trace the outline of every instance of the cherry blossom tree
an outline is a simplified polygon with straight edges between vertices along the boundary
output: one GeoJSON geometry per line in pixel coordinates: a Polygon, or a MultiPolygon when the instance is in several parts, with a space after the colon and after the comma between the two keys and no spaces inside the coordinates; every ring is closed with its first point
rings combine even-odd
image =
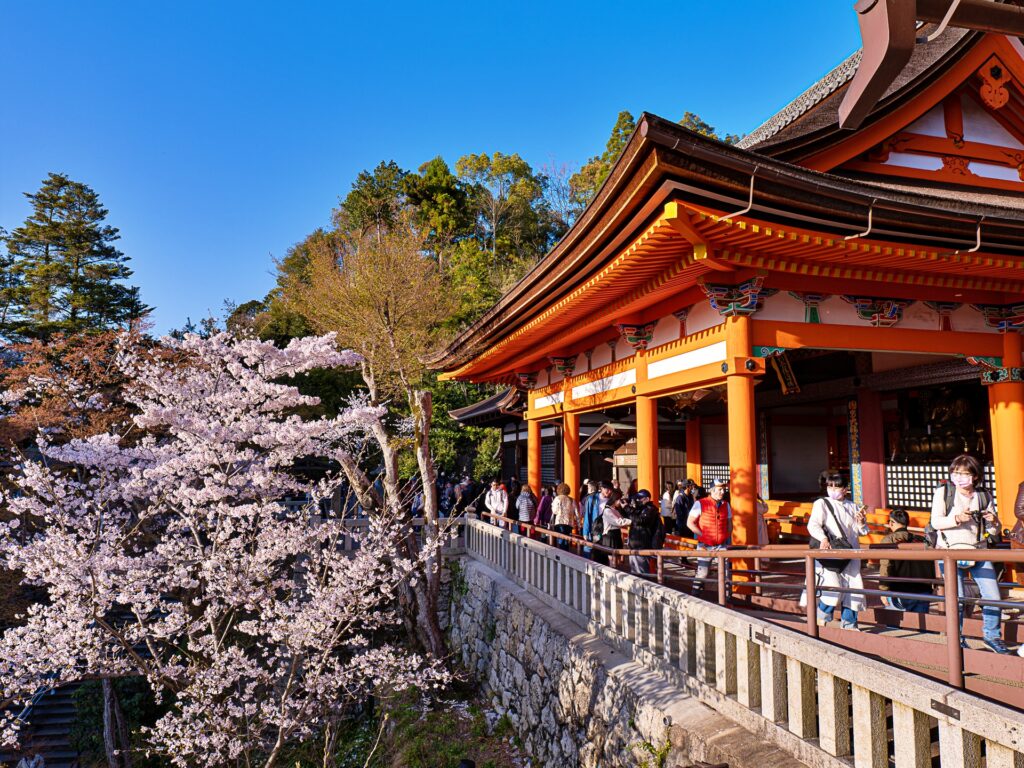
{"type": "MultiPolygon", "coordinates": [[[[6,504],[12,519],[0,525],[0,567],[21,571],[28,582],[45,588],[49,600],[31,607],[22,624],[0,635],[0,688],[6,704],[21,705],[40,689],[77,681],[143,676],[157,697],[170,703],[169,712],[144,734],[148,749],[179,766],[277,765],[286,746],[298,740],[329,736],[336,723],[362,701],[413,687],[428,691],[448,681],[440,662],[381,639],[397,619],[392,597],[437,564],[440,535],[412,556],[396,545],[405,525],[397,505],[384,503],[358,531],[345,518],[321,517],[318,502],[333,495],[340,481],[334,474],[309,484],[290,469],[304,457],[331,458],[356,475],[358,450],[388,419],[385,407],[357,401],[335,418],[303,419],[296,411],[316,403],[287,382],[288,377],[317,368],[359,365],[359,355],[337,350],[334,336],[298,338],[281,350],[268,343],[220,336],[165,341],[160,355],[124,345],[115,363],[129,381],[124,396],[134,409],[133,428],[144,435],[129,442],[113,431],[54,444],[39,437],[41,461],[23,461],[6,504]],[[313,499],[305,509],[286,508],[280,499],[305,492],[313,499]],[[341,547],[346,538],[358,541],[355,551],[341,547]]],[[[0,741],[16,743],[21,725],[10,705],[0,720],[0,741]]]]}

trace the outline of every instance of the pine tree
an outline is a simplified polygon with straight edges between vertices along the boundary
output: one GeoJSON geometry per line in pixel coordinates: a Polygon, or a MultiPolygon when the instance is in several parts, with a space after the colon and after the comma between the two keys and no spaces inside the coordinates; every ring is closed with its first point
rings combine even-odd
{"type": "MultiPolygon", "coordinates": [[[[14,307],[19,299],[20,291],[20,281],[14,270],[14,259],[9,255],[0,250],[0,341],[6,338],[10,333],[14,307]]],[[[0,245],[7,241],[7,232],[0,227],[0,245]]]]}
{"type": "Polygon", "coordinates": [[[104,223],[108,213],[93,190],[85,184],[71,180],[66,175],[51,173],[36,194],[25,193],[33,208],[32,215],[6,238],[12,278],[17,281],[13,316],[9,322],[14,334],[29,338],[45,338],[57,332],[73,333],[121,327],[149,311],[139,300],[138,289],[124,284],[131,275],[127,257],[112,244],[119,238],[118,230],[104,223]]]}

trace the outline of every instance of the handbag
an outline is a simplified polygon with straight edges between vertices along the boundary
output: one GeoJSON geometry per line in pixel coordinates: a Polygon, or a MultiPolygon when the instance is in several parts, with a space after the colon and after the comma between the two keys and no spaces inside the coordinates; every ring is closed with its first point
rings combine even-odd
{"type": "MultiPolygon", "coordinates": [[[[822,529],[832,549],[855,549],[843,534],[833,535],[825,524],[822,529]]],[[[842,572],[851,561],[843,559],[823,558],[817,560],[824,569],[836,572],[842,572]]],[[[839,531],[842,529],[830,500],[822,498],[826,505],[839,531]]],[[[813,549],[820,549],[821,541],[817,539],[811,538],[809,547],[813,549]]]]}

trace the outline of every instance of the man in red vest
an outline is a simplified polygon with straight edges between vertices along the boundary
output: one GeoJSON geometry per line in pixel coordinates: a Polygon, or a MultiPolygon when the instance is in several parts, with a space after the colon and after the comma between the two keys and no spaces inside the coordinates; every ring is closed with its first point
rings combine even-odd
{"type": "MultiPolygon", "coordinates": [[[[687,525],[697,538],[697,548],[707,550],[722,550],[727,548],[731,541],[731,523],[732,511],[730,505],[724,498],[727,487],[725,481],[717,480],[709,490],[709,495],[696,501],[691,508],[687,521],[687,525]]],[[[703,580],[707,578],[712,560],[708,558],[698,558],[696,578],[693,584],[693,594],[699,595],[703,588],[703,580]]],[[[726,561],[726,577],[728,580],[728,562],[726,561]]]]}

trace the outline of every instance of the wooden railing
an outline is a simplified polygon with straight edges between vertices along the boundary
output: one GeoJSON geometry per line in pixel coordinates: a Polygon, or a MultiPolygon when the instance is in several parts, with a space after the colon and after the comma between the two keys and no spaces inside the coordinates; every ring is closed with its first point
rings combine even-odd
{"type": "MultiPolygon", "coordinates": [[[[661,584],[607,567],[487,522],[467,521],[466,553],[499,571],[564,615],[687,690],[718,711],[809,764],[850,767],[886,768],[892,761],[897,768],[930,768],[936,749],[943,768],[981,765],[984,756],[986,768],[1019,768],[1024,762],[1024,717],[1018,711],[819,640],[816,623],[808,622],[808,635],[726,607],[686,595],[661,584]]],[[[810,573],[810,594],[814,595],[813,560],[822,554],[816,550],[786,551],[785,558],[802,557],[810,573]]],[[[715,558],[765,558],[765,551],[701,552],[715,558]]],[[[946,621],[949,638],[958,638],[955,577],[952,581],[953,608],[946,621]]],[[[893,551],[884,553],[889,559],[935,559],[936,553],[893,551]]],[[[823,553],[826,557],[878,558],[878,550],[823,553]]],[[[947,561],[946,574],[955,573],[953,558],[970,559],[963,550],[938,557],[947,561]]],[[[719,596],[727,600],[726,577],[720,576],[719,596]]]]}

